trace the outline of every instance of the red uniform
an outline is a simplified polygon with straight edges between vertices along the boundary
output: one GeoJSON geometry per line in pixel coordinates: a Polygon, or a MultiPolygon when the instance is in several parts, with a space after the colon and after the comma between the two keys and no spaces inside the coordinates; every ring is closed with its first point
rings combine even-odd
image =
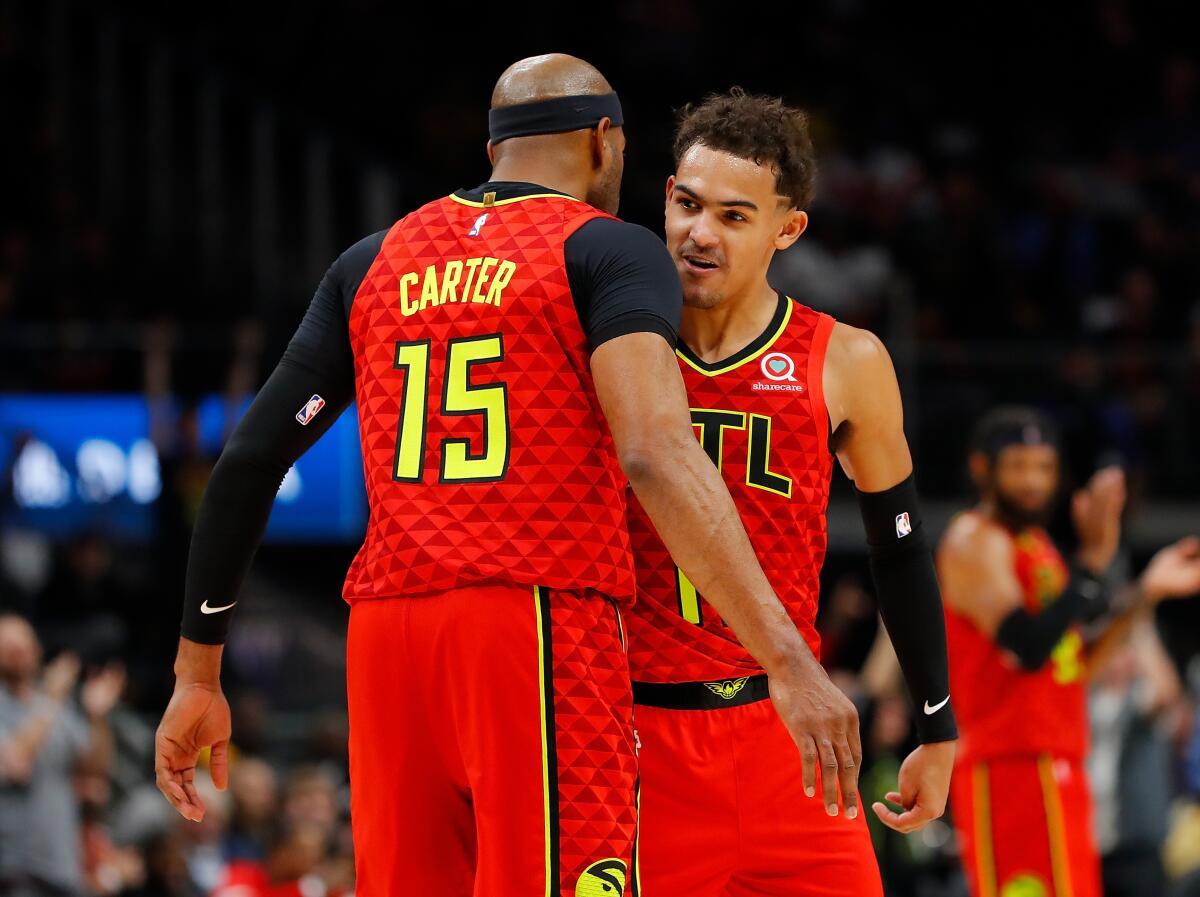
{"type": "MultiPolygon", "coordinates": [[[[1025,672],[967,618],[946,607],[946,621],[952,692],[956,697],[960,739],[950,797],[973,897],[1101,897],[1099,868],[1092,830],[1091,804],[1083,764],[1088,747],[1081,635],[1076,629],[1068,630],[1042,669],[1025,672]]],[[[1067,583],[1069,571],[1045,531],[1033,527],[1013,536],[1016,574],[1022,586],[1026,609],[1035,612],[1058,597],[1067,583]]]]}
{"type": "Polygon", "coordinates": [[[588,341],[568,281],[563,244],[578,228],[604,214],[567,196],[526,191],[510,198],[454,196],[426,205],[392,226],[355,296],[349,324],[371,524],[347,577],[344,594],[352,606],[347,652],[352,806],[359,894],[573,896],[632,878],[636,822],[636,770],[628,677],[617,605],[633,597],[632,562],[624,518],[624,482],[590,377],[588,341]]]}
{"type": "MultiPolygon", "coordinates": [[[[767,698],[762,670],[716,613],[676,567],[642,508],[631,498],[630,521],[640,595],[628,621],[642,776],[642,878],[649,893],[703,897],[723,895],[881,895],[880,879],[864,818],[827,817],[821,800],[803,795],[800,754],[767,698]]],[[[723,475],[765,573],[815,655],[820,649],[815,627],[820,571],[827,544],[826,517],[832,461],[821,375],[834,320],[781,296],[776,316],[762,336],[730,359],[707,365],[681,344],[679,354],[698,437],[723,475]]]]}

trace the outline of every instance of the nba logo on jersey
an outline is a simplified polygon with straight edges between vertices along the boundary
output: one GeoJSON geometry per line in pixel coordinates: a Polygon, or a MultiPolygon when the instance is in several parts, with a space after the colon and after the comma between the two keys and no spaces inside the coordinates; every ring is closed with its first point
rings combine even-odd
{"type": "Polygon", "coordinates": [[[477,218],[474,223],[467,236],[475,237],[478,236],[482,228],[489,216],[489,213],[484,213],[477,218]]]}
{"type": "Polygon", "coordinates": [[[314,394],[296,415],[296,419],[301,425],[306,426],[317,414],[325,405],[325,400],[318,395],[314,394]]]}
{"type": "Polygon", "coordinates": [[[908,535],[912,532],[912,528],[910,518],[908,512],[903,512],[896,516],[895,521],[897,538],[902,538],[908,535]]]}

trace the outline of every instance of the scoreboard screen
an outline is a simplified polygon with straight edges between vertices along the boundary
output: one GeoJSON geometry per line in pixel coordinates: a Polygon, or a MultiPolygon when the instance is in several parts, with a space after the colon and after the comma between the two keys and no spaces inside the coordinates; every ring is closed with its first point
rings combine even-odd
{"type": "MultiPolygon", "coordinates": [[[[145,540],[152,535],[156,513],[155,505],[163,490],[159,451],[151,437],[151,413],[146,399],[139,395],[80,395],[0,394],[0,524],[33,529],[60,536],[94,528],[124,540],[145,540]]],[[[353,542],[361,539],[367,516],[356,415],[348,411],[289,472],[279,489],[265,538],[274,542],[353,542]]],[[[233,403],[220,395],[204,397],[196,407],[199,449],[204,456],[215,459],[226,436],[249,405],[249,398],[233,403]]],[[[156,413],[167,418],[166,432],[176,433],[181,407],[172,401],[156,413]]]]}

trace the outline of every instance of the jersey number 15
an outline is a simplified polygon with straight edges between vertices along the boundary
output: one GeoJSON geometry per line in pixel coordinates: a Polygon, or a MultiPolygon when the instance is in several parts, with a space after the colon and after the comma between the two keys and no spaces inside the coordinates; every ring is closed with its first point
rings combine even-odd
{"type": "MultiPolygon", "coordinates": [[[[507,386],[503,382],[473,383],[471,377],[474,366],[502,361],[504,356],[502,335],[496,334],[451,339],[447,342],[440,414],[447,416],[482,415],[482,451],[473,455],[470,438],[448,437],[441,440],[439,483],[494,482],[503,479],[508,469],[510,450],[507,386]]],[[[405,383],[401,402],[397,442],[392,473],[394,481],[418,483],[423,481],[426,458],[431,340],[396,343],[394,368],[405,370],[405,383]]]]}

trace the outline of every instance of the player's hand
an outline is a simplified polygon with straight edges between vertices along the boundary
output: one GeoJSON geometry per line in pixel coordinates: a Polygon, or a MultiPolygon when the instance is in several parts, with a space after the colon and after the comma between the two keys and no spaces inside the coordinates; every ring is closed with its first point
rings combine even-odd
{"type": "Polygon", "coordinates": [[[942,816],[946,806],[957,741],[921,744],[902,763],[898,777],[899,791],[886,794],[886,801],[902,806],[903,812],[897,813],[881,802],[874,802],[872,808],[880,820],[890,828],[903,833],[918,831],[930,822],[942,816]]]}
{"type": "Polygon", "coordinates": [[[1159,550],[1152,558],[1139,580],[1146,599],[1152,603],[1171,598],[1184,598],[1200,593],[1200,537],[1189,536],[1159,550]]]}
{"type": "Polygon", "coordinates": [[[1084,488],[1076,492],[1072,501],[1072,519],[1080,541],[1079,562],[1099,576],[1109,567],[1119,546],[1121,530],[1121,518],[1126,498],[1125,475],[1119,467],[1109,466],[1098,471],[1084,488]]]}
{"type": "Polygon", "coordinates": [[[228,744],[231,733],[231,722],[229,706],[218,684],[178,682],[155,736],[155,762],[156,784],[167,799],[184,818],[197,822],[203,820],[205,808],[196,790],[194,779],[199,753],[204,747],[211,747],[210,770],[213,783],[220,791],[226,789],[228,768],[228,744]]]}
{"type": "Polygon", "coordinates": [[[823,800],[829,816],[838,816],[838,787],[847,816],[852,819],[858,816],[858,776],[861,763],[861,748],[858,713],[853,703],[830,679],[825,671],[811,654],[796,661],[787,672],[770,674],[768,682],[771,698],[778,713],[801,753],[803,783],[806,794],[811,797],[816,795],[817,770],[819,765],[823,800]]]}

